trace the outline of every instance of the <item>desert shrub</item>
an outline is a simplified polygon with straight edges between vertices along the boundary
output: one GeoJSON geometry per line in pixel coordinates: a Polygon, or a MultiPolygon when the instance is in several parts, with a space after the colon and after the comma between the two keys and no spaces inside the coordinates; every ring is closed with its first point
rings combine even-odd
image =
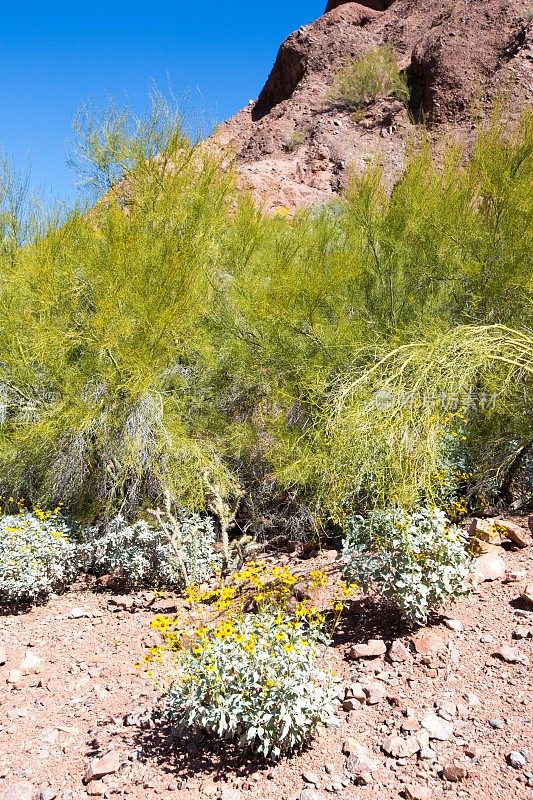
{"type": "Polygon", "coordinates": [[[437,481],[450,431],[448,401],[473,392],[498,396],[495,408],[469,408],[464,428],[465,463],[476,466],[468,488],[486,485],[497,495],[533,439],[530,399],[533,280],[531,270],[533,114],[526,112],[518,128],[509,133],[497,122],[479,131],[471,156],[452,145],[435,158],[429,145],[408,151],[404,175],[388,193],[377,168],[352,179],[347,196],[294,216],[267,216],[236,191],[234,176],[203,148],[190,146],[166,108],[157,106],[151,117],[138,125],[113,111],[99,126],[82,119],[84,176],[89,184],[106,193],[88,214],[79,209],[29,235],[17,222],[20,195],[5,181],[9,197],[1,200],[0,308],[0,489],[50,506],[62,499],[76,518],[110,520],[120,512],[131,522],[170,494],[172,507],[212,513],[226,538],[239,500],[245,529],[253,518],[265,536],[274,537],[291,529],[302,537],[310,526],[342,519],[347,511],[438,502],[437,481]],[[377,408],[377,398],[394,396],[391,408],[377,408]]]}
{"type": "Polygon", "coordinates": [[[38,510],[35,512],[25,511],[0,517],[0,602],[4,603],[33,602],[45,599],[50,594],[64,589],[76,576],[81,566],[76,540],[71,538],[73,529],[71,524],[58,513],[49,513],[38,510]]]}
{"type": "Polygon", "coordinates": [[[284,149],[288,152],[293,152],[299,148],[303,144],[305,140],[305,134],[300,131],[296,130],[291,133],[286,135],[283,140],[283,145],[284,149]]]}
{"type": "Polygon", "coordinates": [[[83,152],[110,191],[88,214],[74,209],[62,223],[54,226],[1,262],[0,307],[4,320],[0,332],[0,403],[3,413],[0,441],[0,484],[7,491],[47,505],[63,500],[77,518],[111,518],[121,510],[131,519],[139,508],[157,504],[168,491],[175,505],[202,510],[212,502],[219,507],[238,492],[238,483],[227,461],[221,412],[211,400],[204,376],[208,376],[212,351],[206,321],[213,298],[214,267],[223,238],[233,179],[211,157],[194,149],[180,132],[177,121],[159,111],[141,126],[140,140],[131,131],[131,120],[115,115],[104,121],[100,138],[89,123],[83,152]],[[153,159],[145,131],[155,128],[158,157],[153,159]],[[122,184],[111,183],[122,174],[122,184]]]}
{"type": "Polygon", "coordinates": [[[201,729],[222,738],[238,741],[241,746],[275,759],[302,747],[314,734],[319,724],[334,724],[335,683],[332,676],[318,666],[320,634],[303,621],[296,621],[283,614],[264,612],[246,615],[235,622],[225,621],[213,629],[202,632],[188,648],[177,656],[167,697],[167,712],[178,729],[201,729]]]}
{"type": "Polygon", "coordinates": [[[290,571],[287,566],[272,566],[262,561],[247,563],[211,590],[189,585],[185,595],[190,604],[193,623],[181,614],[174,616],[157,615],[151,622],[151,629],[162,637],[161,644],[148,650],[142,661],[148,676],[157,682],[166,697],[168,714],[178,729],[191,732],[200,730],[237,743],[242,747],[274,759],[300,748],[313,736],[319,724],[335,725],[335,675],[321,667],[321,657],[342,612],[349,589],[340,581],[332,588],[334,601],[330,613],[316,607],[311,598],[315,591],[328,585],[328,576],[320,571],[312,571],[305,579],[290,571]],[[304,599],[295,601],[294,585],[302,591],[304,599]]]}
{"type": "Polygon", "coordinates": [[[81,551],[88,569],[98,575],[109,574],[122,580],[130,587],[149,586],[164,586],[183,588],[191,583],[201,582],[211,577],[221,565],[221,557],[215,550],[216,533],[212,519],[181,511],[164,517],[159,513],[156,521],[150,524],[144,519],[130,524],[120,514],[108,522],[102,532],[95,528],[86,531],[81,551]]]}
{"type": "Polygon", "coordinates": [[[373,50],[347,65],[336,75],[334,85],[327,98],[338,106],[356,111],[373,103],[378,97],[394,96],[403,102],[407,103],[409,99],[409,91],[406,79],[399,69],[393,49],[387,46],[373,50]]]}
{"type": "Polygon", "coordinates": [[[357,583],[365,592],[374,591],[396,606],[408,620],[421,624],[425,623],[430,613],[445,603],[457,599],[468,591],[467,577],[471,566],[471,558],[466,551],[466,534],[458,527],[450,524],[444,513],[438,509],[422,508],[411,512],[400,509],[373,512],[366,519],[358,515],[349,519],[341,557],[344,575],[348,581],[357,583]]]}

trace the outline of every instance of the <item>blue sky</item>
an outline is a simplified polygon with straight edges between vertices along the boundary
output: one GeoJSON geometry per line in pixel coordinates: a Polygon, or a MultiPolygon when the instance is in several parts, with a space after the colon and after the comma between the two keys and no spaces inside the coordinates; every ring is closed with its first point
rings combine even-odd
{"type": "Polygon", "coordinates": [[[225,119],[257,95],[274,60],[278,46],[287,34],[322,14],[326,0],[246,0],[224,3],[219,0],[194,2],[137,2],[133,0],[94,0],[88,3],[21,0],[3,4],[0,22],[0,146],[23,172],[31,162],[32,185],[45,194],[73,198],[75,177],[65,161],[65,143],[71,135],[71,121],[77,109],[89,98],[102,107],[108,97],[131,102],[140,110],[144,108],[152,81],[165,93],[170,84],[176,96],[187,98],[193,114],[206,120],[205,125],[225,119]]]}

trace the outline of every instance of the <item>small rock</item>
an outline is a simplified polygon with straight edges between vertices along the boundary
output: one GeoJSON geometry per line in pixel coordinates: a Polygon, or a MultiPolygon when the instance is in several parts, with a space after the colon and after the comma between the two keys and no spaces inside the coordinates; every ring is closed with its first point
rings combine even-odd
{"type": "Polygon", "coordinates": [[[240,790],[235,788],[227,787],[222,787],[220,794],[220,800],[241,800],[242,795],[240,790]]]}
{"type": "Polygon", "coordinates": [[[533,638],[533,629],[525,626],[519,626],[512,632],[513,639],[520,640],[526,639],[533,638]]]}
{"type": "Polygon", "coordinates": [[[43,664],[43,660],[29,649],[28,649],[23,660],[20,665],[19,669],[26,675],[32,673],[36,674],[42,671],[43,664]]]}
{"type": "Polygon", "coordinates": [[[384,640],[369,640],[369,642],[365,644],[359,644],[352,646],[348,652],[348,657],[354,660],[370,658],[376,658],[385,655],[387,650],[384,640]]]}
{"type": "Polygon", "coordinates": [[[445,623],[446,627],[451,630],[456,632],[460,632],[464,629],[461,621],[456,619],[452,619],[446,618],[445,623]]]}
{"type": "Polygon", "coordinates": [[[453,733],[453,724],[443,719],[432,711],[428,711],[421,721],[421,726],[428,732],[430,739],[435,739],[441,741],[445,741],[449,740],[453,733]]]}
{"type": "Polygon", "coordinates": [[[499,649],[494,652],[493,656],[502,660],[508,663],[520,663],[527,666],[529,662],[528,658],[517,650],[507,645],[502,645],[499,649]]]}
{"type": "Polygon", "coordinates": [[[440,636],[429,631],[421,631],[411,638],[417,653],[423,656],[432,656],[445,651],[446,649],[446,641],[440,636]]]}
{"type": "Polygon", "coordinates": [[[57,797],[57,793],[53,789],[49,787],[41,788],[38,794],[38,800],[53,800],[57,797]]]}
{"type": "Polygon", "coordinates": [[[489,722],[490,727],[491,727],[496,730],[503,729],[504,727],[504,723],[502,720],[496,719],[491,719],[489,722]]]}
{"type": "Polygon", "coordinates": [[[355,739],[351,737],[345,741],[342,746],[342,753],[349,756],[350,755],[357,752],[361,746],[355,739]]]}
{"type": "Polygon", "coordinates": [[[404,795],[407,800],[430,800],[431,796],[431,792],[428,788],[413,784],[409,784],[404,787],[404,795]]]}
{"type": "Polygon", "coordinates": [[[446,765],[443,770],[443,778],[450,782],[457,783],[462,781],[468,777],[468,771],[466,767],[462,765],[456,764],[452,764],[450,765],[446,765]]]}
{"type": "Polygon", "coordinates": [[[386,692],[382,685],[376,682],[370,682],[363,685],[363,690],[366,696],[366,701],[368,705],[376,705],[382,701],[385,697],[386,692]]]}
{"type": "Polygon", "coordinates": [[[68,618],[72,619],[89,618],[92,616],[92,612],[80,607],[72,608],[68,614],[68,618]]]}
{"type": "Polygon", "coordinates": [[[313,772],[306,771],[302,773],[302,777],[305,782],[312,785],[317,786],[320,782],[320,778],[313,772]]]}
{"type": "Polygon", "coordinates": [[[406,738],[396,734],[393,734],[383,742],[382,747],[385,753],[396,758],[408,758],[414,755],[420,751],[420,744],[415,736],[410,736],[406,738]]]}
{"type": "Polygon", "coordinates": [[[18,782],[20,783],[13,784],[5,789],[0,796],[0,800],[34,800],[35,790],[32,784],[28,782],[18,782]]]}
{"type": "Polygon", "coordinates": [[[110,598],[109,597],[108,604],[114,608],[114,610],[132,610],[134,606],[134,598],[126,595],[127,596],[118,596],[110,598]]]}
{"type": "Polygon", "coordinates": [[[490,552],[492,553],[487,553],[477,558],[474,563],[474,567],[475,571],[479,576],[482,581],[492,581],[501,578],[505,575],[506,567],[504,559],[500,555],[490,552]]]}
{"type": "Polygon", "coordinates": [[[363,705],[366,701],[366,695],[361,684],[356,683],[349,686],[345,688],[344,700],[356,700],[363,705]]]}
{"type": "Polygon", "coordinates": [[[20,669],[13,669],[9,671],[7,678],[7,683],[15,685],[21,682],[22,678],[22,673],[20,669]]]}
{"type": "Polygon", "coordinates": [[[410,718],[403,721],[401,727],[402,732],[406,733],[410,733],[418,731],[420,729],[420,725],[418,721],[414,718],[410,718]]]}
{"type": "Polygon", "coordinates": [[[523,754],[519,751],[512,751],[507,757],[508,763],[515,769],[521,769],[526,765],[527,761],[523,754]]]}
{"type": "Polygon", "coordinates": [[[0,645],[0,666],[3,666],[6,662],[7,661],[7,657],[6,650],[4,646],[0,645]]]}
{"type": "Polygon", "coordinates": [[[313,790],[309,788],[304,788],[300,793],[299,800],[320,800],[318,794],[313,790]]]}
{"type": "Polygon", "coordinates": [[[475,518],[471,522],[468,529],[470,536],[478,540],[495,544],[499,544],[501,540],[492,520],[475,518]]]}
{"type": "Polygon", "coordinates": [[[495,524],[498,530],[503,532],[504,536],[521,548],[525,548],[531,544],[531,536],[520,526],[510,521],[501,519],[496,519],[495,524]]]}
{"type": "Polygon", "coordinates": [[[522,569],[515,569],[507,573],[506,579],[506,583],[516,582],[524,580],[526,577],[526,571],[522,569]]]}
{"type": "Polygon", "coordinates": [[[346,770],[353,778],[357,779],[364,773],[374,773],[379,767],[378,763],[373,759],[370,756],[367,750],[364,746],[358,745],[357,750],[352,753],[347,759],[346,764],[346,770]]]}
{"type": "Polygon", "coordinates": [[[522,600],[526,602],[528,605],[533,606],[533,584],[528,584],[522,592],[520,596],[522,600]]]}
{"type": "Polygon", "coordinates": [[[92,761],[87,768],[84,778],[84,783],[88,783],[94,780],[98,780],[106,775],[114,773],[120,769],[121,763],[121,759],[118,752],[114,750],[112,750],[100,758],[92,761]]]}
{"type": "Polygon", "coordinates": [[[394,640],[391,645],[388,652],[388,658],[391,662],[396,663],[403,663],[409,658],[410,654],[408,648],[399,640],[394,640]]]}

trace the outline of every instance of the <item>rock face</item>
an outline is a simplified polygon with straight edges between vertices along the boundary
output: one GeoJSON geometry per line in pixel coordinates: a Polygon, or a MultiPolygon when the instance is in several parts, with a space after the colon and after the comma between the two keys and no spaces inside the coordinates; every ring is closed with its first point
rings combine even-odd
{"type": "Polygon", "coordinates": [[[242,186],[250,189],[268,211],[284,208],[291,210],[329,200],[346,188],[349,172],[361,174],[373,158],[379,159],[387,185],[391,186],[403,169],[407,142],[421,136],[426,128],[437,139],[442,131],[453,132],[468,146],[473,137],[472,106],[481,117],[488,114],[491,101],[500,96],[509,97],[507,117],[511,123],[518,119],[521,109],[530,104],[533,79],[533,29],[523,0],[486,0],[482,3],[460,0],[364,0],[360,3],[329,0],[326,14],[290,35],[282,45],[273,68],[257,101],[220,126],[210,140],[235,156],[242,186]],[[338,72],[348,60],[353,60],[385,44],[392,46],[411,86],[410,108],[391,97],[382,97],[355,118],[350,110],[332,106],[327,99],[338,72]]]}

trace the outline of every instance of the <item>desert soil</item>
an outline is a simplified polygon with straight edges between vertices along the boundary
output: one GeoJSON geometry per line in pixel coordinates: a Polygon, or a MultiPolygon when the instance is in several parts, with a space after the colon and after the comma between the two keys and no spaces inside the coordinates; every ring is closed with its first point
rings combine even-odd
{"type": "MultiPolygon", "coordinates": [[[[340,676],[338,728],[324,729],[306,751],[275,765],[249,760],[229,745],[218,745],[207,738],[184,738],[158,717],[158,690],[132,665],[142,657],[144,648],[154,644],[149,623],[155,612],[187,611],[188,605],[178,597],[139,593],[122,596],[82,589],[69,592],[27,612],[3,614],[0,624],[0,800],[76,800],[89,797],[146,799],[158,797],[287,800],[318,800],[335,795],[345,800],[406,797],[521,798],[533,797],[532,686],[533,607],[520,597],[531,577],[533,545],[520,549],[506,541],[491,555],[505,560],[505,574],[478,584],[476,591],[419,632],[408,631],[392,612],[363,597],[354,599],[343,618],[334,643],[324,655],[340,676]],[[352,646],[372,640],[376,657],[365,658],[352,646]]],[[[300,573],[319,568],[335,572],[334,550],[304,556],[275,556],[300,573]]]]}

